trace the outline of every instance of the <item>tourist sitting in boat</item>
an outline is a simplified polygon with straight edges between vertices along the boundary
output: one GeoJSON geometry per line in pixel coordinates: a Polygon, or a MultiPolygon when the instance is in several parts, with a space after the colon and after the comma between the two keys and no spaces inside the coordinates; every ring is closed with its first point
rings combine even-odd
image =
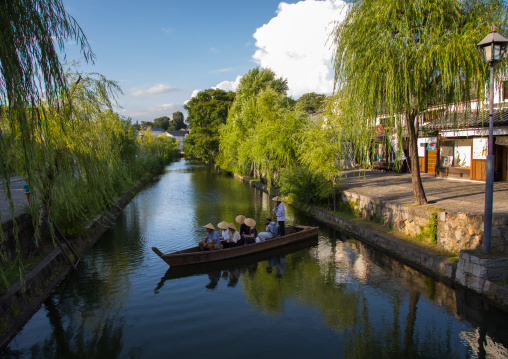
{"type": "Polygon", "coordinates": [[[248,233],[247,232],[249,228],[245,223],[245,221],[246,217],[242,215],[238,215],[235,219],[238,224],[240,224],[240,228],[239,233],[242,237],[243,236],[248,233]]]}
{"type": "Polygon", "coordinates": [[[278,235],[278,231],[279,227],[277,223],[274,220],[273,222],[271,216],[267,216],[266,219],[266,231],[264,232],[260,232],[256,238],[256,242],[258,243],[262,241],[264,241],[268,239],[277,237],[278,235]]]}
{"type": "Polygon", "coordinates": [[[224,242],[223,245],[224,248],[229,248],[238,246],[241,241],[241,237],[234,224],[235,223],[230,223],[229,225],[228,223],[229,234],[225,244],[224,242]]]}
{"type": "Polygon", "coordinates": [[[223,246],[229,237],[229,235],[228,222],[223,221],[219,223],[218,222],[217,227],[222,230],[220,237],[221,243],[223,246]]]}
{"type": "Polygon", "coordinates": [[[256,227],[256,222],[254,219],[250,218],[246,218],[244,222],[249,228],[246,233],[243,237],[245,244],[248,244],[255,243],[255,238],[257,237],[258,233],[256,227]]]}
{"type": "Polygon", "coordinates": [[[219,236],[213,225],[210,223],[202,227],[206,228],[207,233],[204,241],[199,242],[200,251],[207,250],[221,249],[221,244],[219,236]]]}

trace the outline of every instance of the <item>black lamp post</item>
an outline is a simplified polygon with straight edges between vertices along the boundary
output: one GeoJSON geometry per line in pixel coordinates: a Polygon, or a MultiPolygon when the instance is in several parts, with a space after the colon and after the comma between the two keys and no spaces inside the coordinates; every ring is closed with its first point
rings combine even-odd
{"type": "Polygon", "coordinates": [[[488,153],[486,165],[485,209],[484,220],[484,225],[483,248],[484,253],[489,253],[491,248],[492,221],[493,203],[493,193],[494,171],[495,158],[493,152],[493,118],[494,80],[495,64],[501,61],[506,51],[508,44],[508,39],[496,32],[493,24],[492,30],[477,46],[478,51],[482,57],[484,62],[488,64],[490,68],[490,82],[489,99],[490,103],[489,124],[489,130],[488,153]]]}

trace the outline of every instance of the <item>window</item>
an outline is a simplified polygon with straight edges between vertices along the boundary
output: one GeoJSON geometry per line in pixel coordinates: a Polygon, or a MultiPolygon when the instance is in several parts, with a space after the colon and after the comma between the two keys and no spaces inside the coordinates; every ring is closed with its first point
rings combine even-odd
{"type": "Polygon", "coordinates": [[[471,148],[472,144],[470,139],[456,139],[452,140],[447,140],[441,141],[440,146],[440,167],[453,167],[470,168],[471,164],[471,148]]]}

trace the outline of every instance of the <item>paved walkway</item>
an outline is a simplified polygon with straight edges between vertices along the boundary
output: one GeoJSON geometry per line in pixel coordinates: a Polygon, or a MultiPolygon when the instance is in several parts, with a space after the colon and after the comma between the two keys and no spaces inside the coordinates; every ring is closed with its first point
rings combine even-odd
{"type": "MultiPolygon", "coordinates": [[[[429,203],[427,207],[437,207],[452,212],[463,212],[475,214],[483,214],[485,204],[485,182],[448,179],[438,178],[433,175],[422,174],[422,183],[429,203]]],[[[402,174],[369,170],[362,172],[355,170],[345,171],[345,176],[340,184],[341,188],[357,194],[392,202],[404,204],[414,204],[414,197],[411,182],[411,174],[402,174]]],[[[494,195],[493,214],[508,215],[508,182],[494,182],[494,195]]]]}
{"type": "MultiPolygon", "coordinates": [[[[23,213],[27,208],[28,204],[23,188],[25,181],[19,177],[11,176],[10,182],[11,190],[11,195],[13,200],[15,212],[14,213],[15,217],[23,213]]],[[[1,224],[12,219],[7,198],[2,184],[0,181],[0,202],[1,224]]]]}

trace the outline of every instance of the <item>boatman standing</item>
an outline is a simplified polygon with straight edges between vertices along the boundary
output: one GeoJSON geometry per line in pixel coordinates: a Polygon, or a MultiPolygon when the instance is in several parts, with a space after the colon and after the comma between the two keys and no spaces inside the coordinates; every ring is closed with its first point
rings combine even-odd
{"type": "Polygon", "coordinates": [[[272,211],[277,218],[277,219],[279,226],[279,230],[280,236],[284,236],[285,234],[285,208],[279,196],[275,197],[271,199],[276,202],[275,207],[272,211]]]}

